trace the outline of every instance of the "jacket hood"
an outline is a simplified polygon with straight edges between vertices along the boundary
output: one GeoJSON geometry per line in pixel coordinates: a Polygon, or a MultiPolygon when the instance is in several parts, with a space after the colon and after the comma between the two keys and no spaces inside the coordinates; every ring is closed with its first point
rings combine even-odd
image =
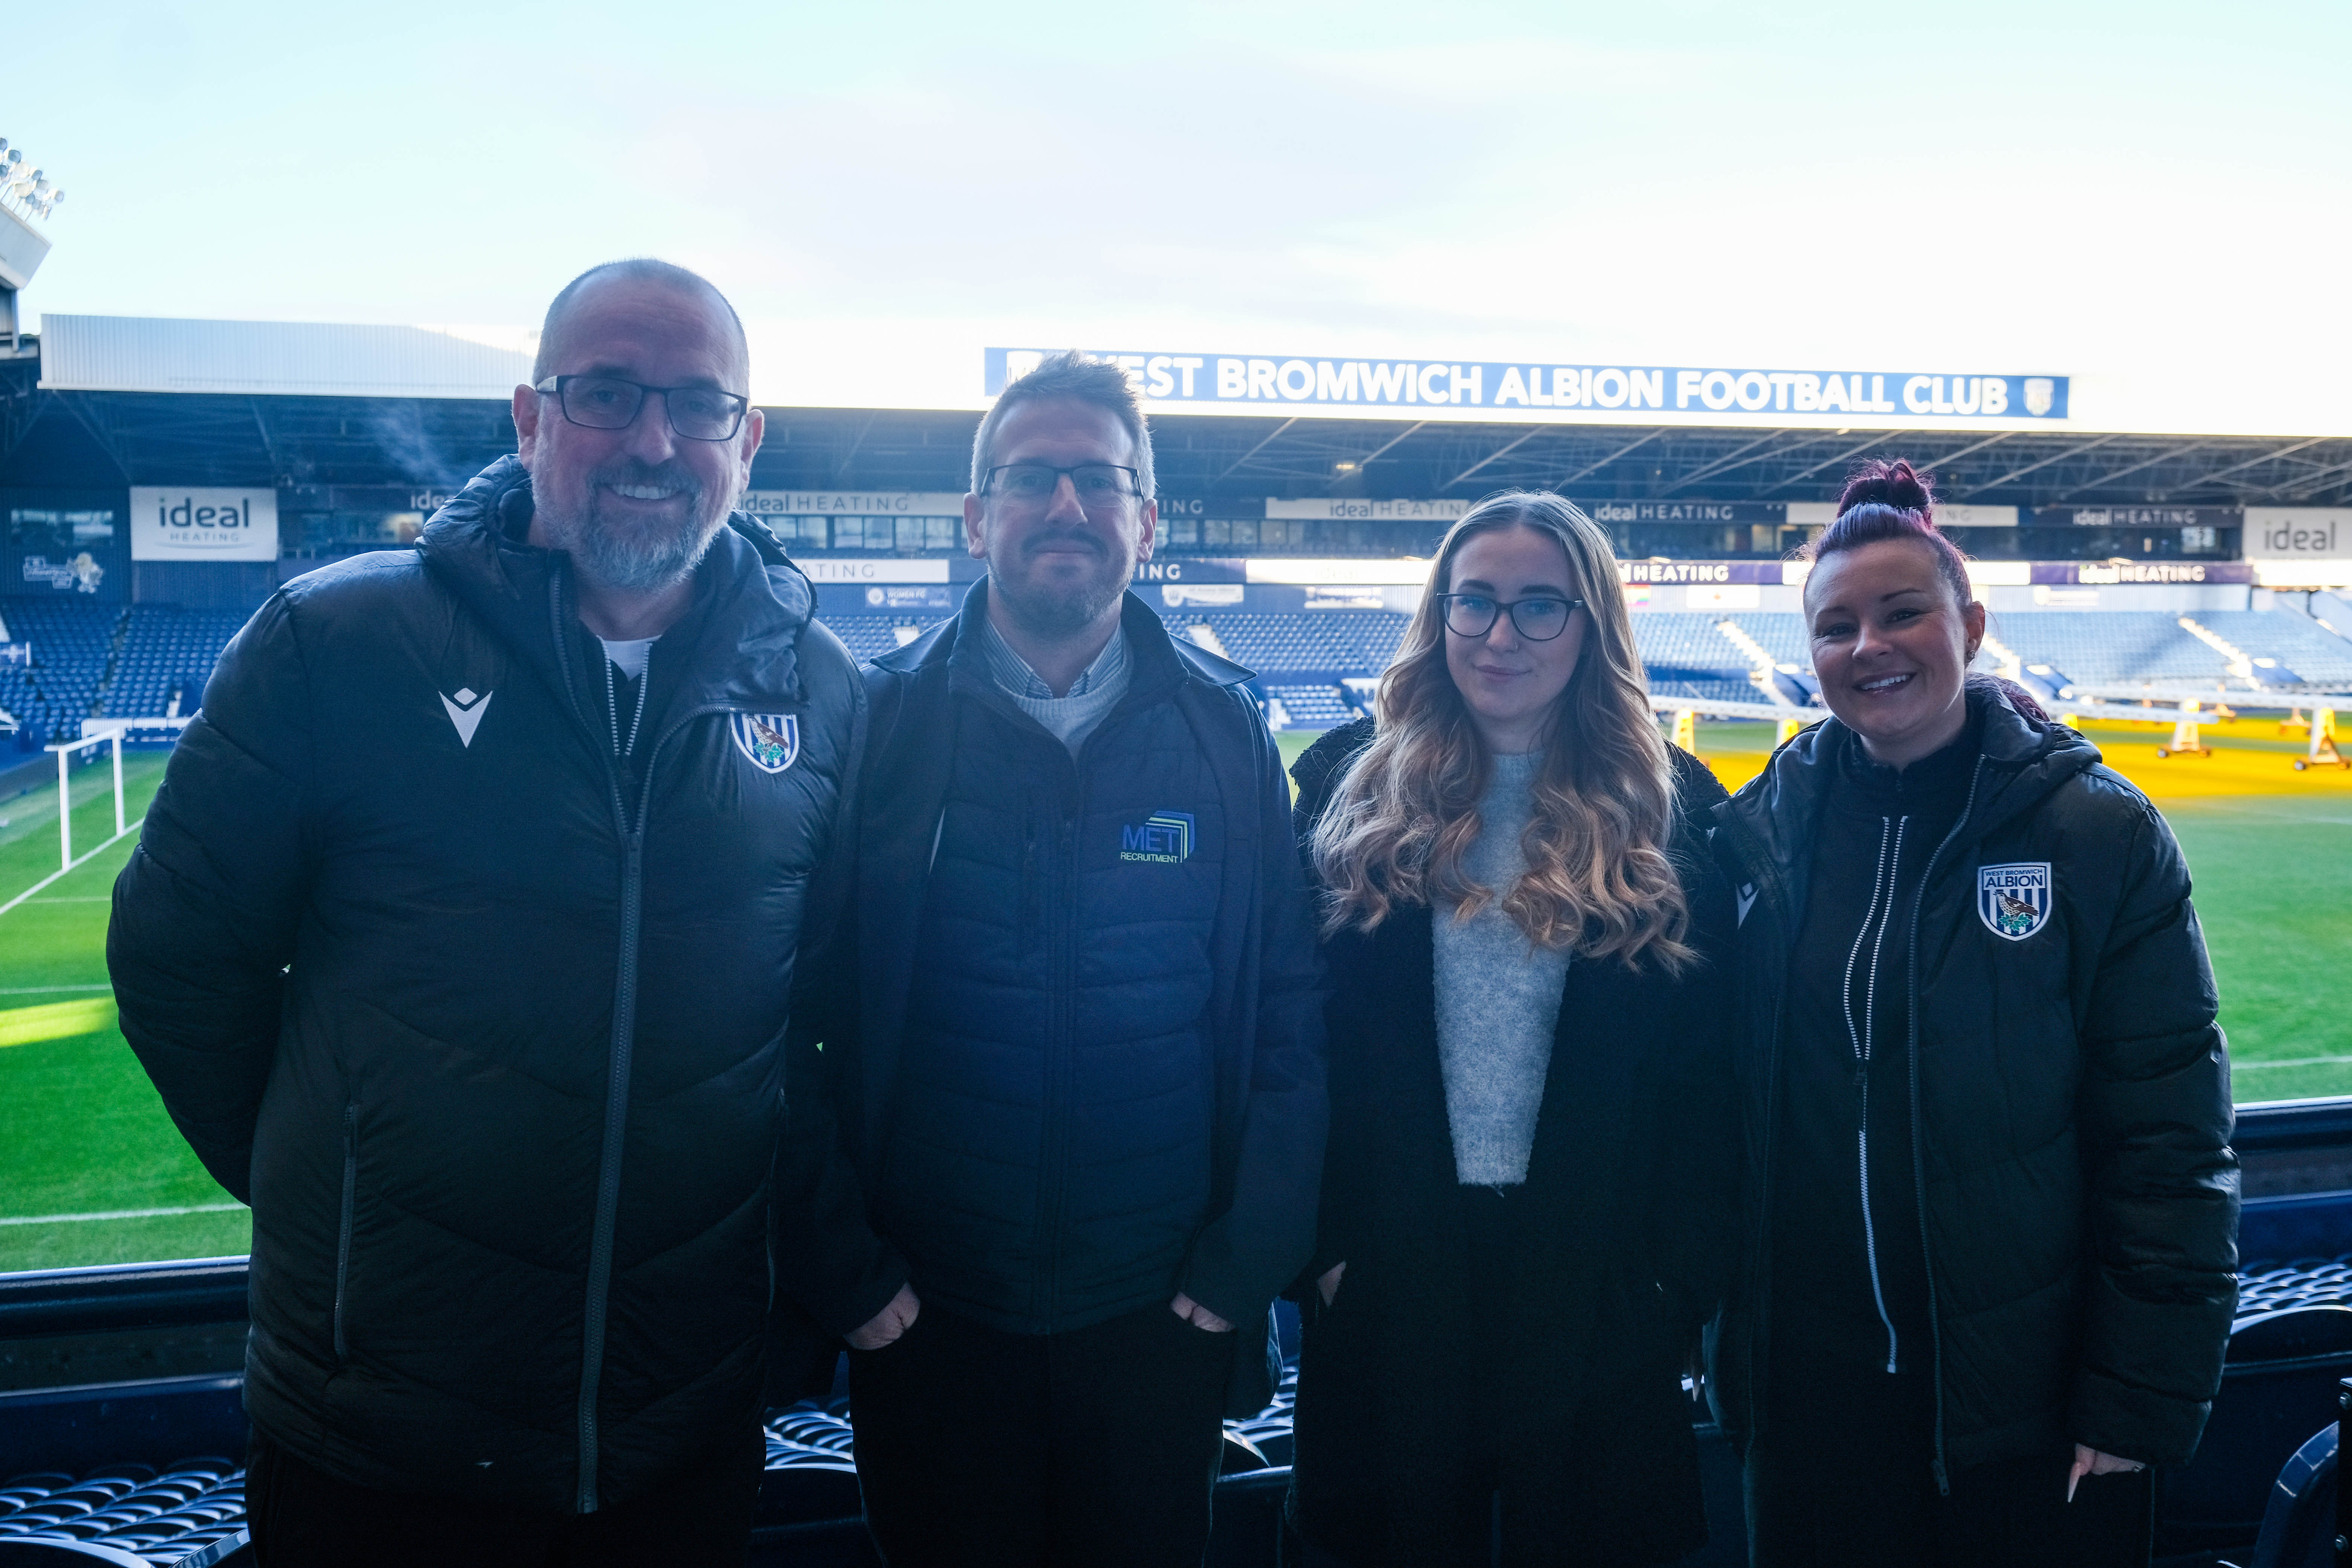
{"type": "MultiPolygon", "coordinates": [[[[1166,676],[1171,659],[1176,670],[1220,687],[1240,685],[1255,679],[1253,671],[1183,639],[1171,637],[1158,615],[1130,591],[1123,595],[1121,623],[1137,659],[1139,681],[1166,676]]],[[[968,591],[958,615],[937,624],[905,647],[888,651],[870,662],[877,668],[908,675],[927,666],[957,661],[959,647],[968,647],[984,616],[989,579],[983,576],[968,591]]]]}
{"type": "MultiPolygon", "coordinates": [[[[1963,831],[1964,840],[1977,839],[2036,805],[2068,780],[2102,762],[2099,749],[2066,726],[2033,721],[2018,712],[1996,686],[1971,680],[1965,692],[1971,722],[1981,722],[1980,755],[1985,763],[1963,831]]],[[[1785,875],[1807,854],[1815,821],[1844,751],[1861,743],[1853,731],[1832,716],[1801,732],[1775,752],[1763,772],[1717,809],[1721,821],[1741,829],[1785,875]]]]}
{"type": "MultiPolygon", "coordinates": [[[[796,657],[799,636],[814,616],[814,590],[766,529],[748,514],[732,512],[695,570],[695,598],[677,629],[692,634],[679,694],[693,706],[761,711],[797,707],[803,699],[796,657]]],[[[569,553],[528,543],[528,530],[534,512],[530,474],[511,453],[494,461],[431,517],[417,543],[426,568],[520,655],[561,689],[564,644],[552,634],[577,617],[569,553]],[[554,595],[562,600],[560,618],[552,606],[554,595]]]]}

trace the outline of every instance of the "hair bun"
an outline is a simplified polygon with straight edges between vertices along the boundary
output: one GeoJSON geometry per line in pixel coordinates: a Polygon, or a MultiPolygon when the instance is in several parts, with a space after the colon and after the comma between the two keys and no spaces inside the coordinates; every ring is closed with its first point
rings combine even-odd
{"type": "Polygon", "coordinates": [[[1932,515],[1931,478],[1918,473],[1906,458],[1889,462],[1873,458],[1859,465],[1847,479],[1838,500],[1837,510],[1840,516],[1858,506],[1874,503],[1919,514],[1924,521],[1932,515]]]}

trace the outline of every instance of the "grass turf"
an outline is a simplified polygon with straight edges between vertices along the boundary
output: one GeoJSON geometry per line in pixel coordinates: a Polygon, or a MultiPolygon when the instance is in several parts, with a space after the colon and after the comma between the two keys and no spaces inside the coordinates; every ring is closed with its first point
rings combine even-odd
{"type": "MultiPolygon", "coordinates": [[[[2111,762],[2156,800],[2183,842],[2221,987],[2240,1101],[2352,1093],[2352,1031],[2343,1019],[2352,939],[2352,774],[2334,770],[2294,773],[2287,755],[2303,748],[2267,721],[2212,726],[2213,757],[2156,759],[2169,726],[2100,726],[2091,732],[2111,762]]],[[[237,1254],[249,1247],[250,1217],[211,1181],[180,1139],[119,1031],[113,1028],[0,1048],[0,1270],[237,1254]]],[[[106,994],[103,945],[110,886],[135,840],[135,831],[0,917],[0,1012],[106,994]]],[[[58,868],[55,784],[21,775],[0,784],[0,903],[58,868]]],[[[1700,752],[1734,789],[1759,771],[1773,744],[1768,724],[1703,723],[1700,752]]],[[[104,761],[77,773],[72,791],[76,851],[84,852],[113,834],[111,794],[104,761]]],[[[163,754],[134,752],[126,757],[126,816],[136,822],[163,773],[163,754]]],[[[1288,731],[1278,737],[1286,761],[1295,759],[1314,736],[1288,731]]]]}
{"type": "MultiPolygon", "coordinates": [[[[0,1047],[0,1270],[239,1254],[249,1248],[250,1216],[210,1179],[179,1136],[120,1031],[110,1026],[96,1032],[0,1047]],[[101,1219],[56,1217],[152,1210],[194,1211],[101,1219]]],[[[135,830],[0,916],[0,1012],[107,994],[104,940],[111,884],[135,843],[135,830]]],[[[15,777],[0,790],[0,903],[13,898],[60,867],[54,773],[15,777]]],[[[80,856],[114,835],[110,770],[104,760],[77,772],[72,783],[74,847],[80,856]]],[[[163,773],[161,752],[131,752],[125,758],[125,816],[135,825],[163,773]]]]}

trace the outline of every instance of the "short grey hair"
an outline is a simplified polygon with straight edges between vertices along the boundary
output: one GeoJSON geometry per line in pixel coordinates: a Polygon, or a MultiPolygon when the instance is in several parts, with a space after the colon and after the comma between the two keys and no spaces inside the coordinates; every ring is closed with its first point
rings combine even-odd
{"type": "Polygon", "coordinates": [[[1157,497],[1152,450],[1148,425],[1132,384],[1124,369],[1113,361],[1090,357],[1075,349],[1050,355],[1003,388],[976,430],[972,453],[971,489],[979,494],[991,462],[996,434],[1012,409],[1023,403],[1059,399],[1091,405],[1114,414],[1131,438],[1140,500],[1149,502],[1157,497]]]}

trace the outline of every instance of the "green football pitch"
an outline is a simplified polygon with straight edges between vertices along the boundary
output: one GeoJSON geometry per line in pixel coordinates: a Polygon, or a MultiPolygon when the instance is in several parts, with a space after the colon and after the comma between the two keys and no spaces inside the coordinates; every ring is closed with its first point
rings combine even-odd
{"type": "MultiPolygon", "coordinates": [[[[133,831],[0,913],[0,1270],[239,1254],[249,1247],[250,1216],[207,1177],[177,1134],[114,1023],[103,955],[110,889],[136,837],[135,825],[163,773],[162,752],[131,752],[125,760],[125,808],[133,831]]],[[[2284,753],[2293,748],[2244,725],[2220,739],[2214,758],[2155,762],[2155,732],[2095,733],[2112,760],[2157,798],[2185,846],[2220,983],[2240,1102],[2352,1093],[2352,1032],[2344,1011],[2352,993],[2352,780],[2340,773],[2292,774],[2284,753]]],[[[0,784],[0,905],[16,899],[59,868],[56,784],[21,773],[0,784]]],[[[1772,739],[1766,726],[1711,723],[1699,731],[1700,750],[1733,786],[1759,768],[1772,739]]],[[[76,854],[103,844],[114,834],[110,772],[103,762],[77,773],[71,791],[76,854]]],[[[1313,736],[1282,735],[1285,756],[1293,758],[1313,736]]]]}

